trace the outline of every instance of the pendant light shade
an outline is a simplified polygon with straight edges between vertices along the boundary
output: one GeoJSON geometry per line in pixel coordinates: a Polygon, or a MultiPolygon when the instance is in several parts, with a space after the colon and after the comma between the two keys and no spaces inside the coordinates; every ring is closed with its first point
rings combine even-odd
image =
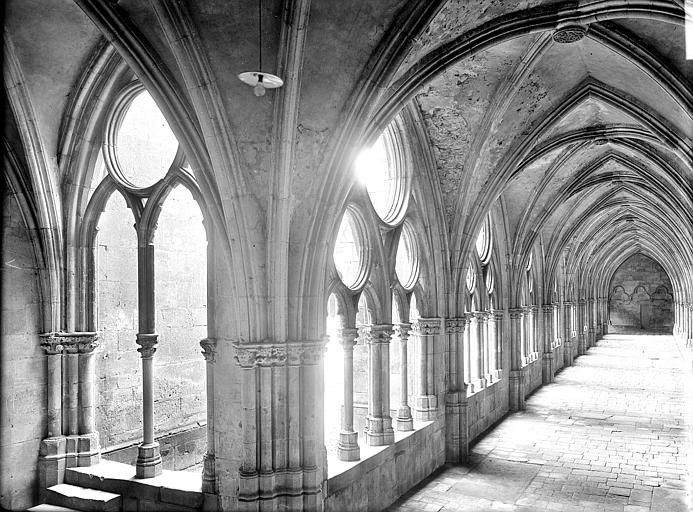
{"type": "Polygon", "coordinates": [[[239,79],[253,88],[254,94],[259,97],[264,95],[266,89],[272,89],[281,87],[283,84],[283,80],[277,76],[272,74],[261,72],[243,72],[238,75],[239,79]]]}
{"type": "MultiPolygon", "coordinates": [[[[248,72],[243,72],[238,75],[239,79],[253,88],[253,91],[256,97],[264,96],[267,89],[280,88],[283,84],[283,80],[275,75],[261,71],[252,71],[248,72]]],[[[258,40],[259,62],[258,69],[262,71],[262,0],[258,0],[258,40]]]]}

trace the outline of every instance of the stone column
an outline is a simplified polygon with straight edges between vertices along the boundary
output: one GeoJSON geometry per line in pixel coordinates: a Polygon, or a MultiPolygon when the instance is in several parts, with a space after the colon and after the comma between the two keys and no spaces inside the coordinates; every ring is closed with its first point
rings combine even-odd
{"type": "Polygon", "coordinates": [[[155,284],[154,247],[150,240],[138,243],[138,316],[139,332],[136,338],[142,362],[143,420],[143,441],[138,448],[138,456],[136,464],[136,478],[149,478],[162,474],[162,462],[159,445],[154,439],[153,394],[153,358],[159,336],[155,332],[155,284]]]}
{"type": "Polygon", "coordinates": [[[578,346],[578,354],[582,355],[586,354],[587,350],[586,325],[586,321],[585,320],[586,316],[585,311],[586,306],[586,302],[583,298],[578,301],[577,318],[578,346]]]}
{"type": "Polygon", "coordinates": [[[527,308],[529,321],[528,330],[529,334],[528,345],[528,354],[530,361],[534,361],[538,356],[539,351],[538,348],[538,338],[537,313],[538,309],[536,305],[531,305],[527,308]]]}
{"type": "Polygon", "coordinates": [[[237,343],[233,345],[235,352],[234,357],[241,367],[241,395],[243,430],[243,450],[238,477],[238,501],[234,508],[243,511],[274,510],[319,510],[322,503],[322,485],[324,478],[324,449],[323,428],[324,410],[322,406],[323,382],[323,357],[326,340],[317,340],[252,343],[237,343]],[[272,434],[275,429],[286,434],[279,436],[272,434]]]}
{"type": "Polygon", "coordinates": [[[47,431],[47,438],[62,436],[62,355],[64,347],[61,343],[61,339],[52,333],[39,335],[42,341],[41,345],[47,356],[47,431]]]}
{"type": "Polygon", "coordinates": [[[564,333],[563,337],[564,357],[564,366],[572,366],[573,357],[572,356],[572,302],[564,302],[563,319],[564,317],[564,333]]]}
{"type": "Polygon", "coordinates": [[[688,329],[686,345],[688,347],[693,347],[693,303],[688,303],[687,321],[688,329]]]}
{"type": "Polygon", "coordinates": [[[95,418],[95,370],[94,351],[98,346],[97,333],[74,333],[77,340],[79,383],[79,431],[80,437],[78,451],[79,466],[90,466],[96,464],[100,461],[100,454],[99,437],[96,431],[95,418]]]}
{"type": "Polygon", "coordinates": [[[554,382],[554,371],[553,348],[554,344],[553,333],[553,305],[549,304],[542,305],[543,324],[544,336],[542,349],[543,353],[542,358],[542,383],[545,385],[554,382]]]}
{"type": "Polygon", "coordinates": [[[479,389],[486,387],[485,368],[486,370],[486,357],[485,340],[487,333],[487,327],[486,323],[488,315],[486,312],[475,312],[475,316],[477,320],[477,336],[476,340],[477,346],[477,358],[478,385],[479,389]]]}
{"type": "Polygon", "coordinates": [[[522,362],[521,345],[523,341],[523,327],[522,323],[523,309],[510,309],[511,338],[511,369],[509,377],[510,383],[510,396],[509,405],[511,411],[525,410],[525,399],[524,376],[522,369],[522,362]]]}
{"type": "Polygon", "coordinates": [[[366,442],[372,446],[388,445],[394,443],[394,433],[389,408],[389,345],[392,333],[392,325],[373,325],[362,327],[362,333],[366,338],[369,349],[369,399],[366,432],[366,442]]]}
{"type": "Polygon", "coordinates": [[[488,315],[487,320],[486,360],[487,364],[485,377],[488,384],[495,382],[497,379],[497,373],[496,375],[497,365],[496,353],[497,347],[497,319],[495,311],[491,311],[488,315]]]}
{"type": "Polygon", "coordinates": [[[493,310],[495,335],[494,342],[495,357],[494,355],[495,363],[493,367],[494,375],[495,380],[500,380],[503,375],[503,330],[504,310],[493,310]]]}
{"type": "Polygon", "coordinates": [[[441,318],[419,318],[412,323],[411,335],[414,339],[418,358],[416,381],[417,385],[417,393],[414,406],[415,418],[419,421],[430,421],[435,419],[437,407],[437,399],[434,379],[434,362],[435,336],[441,335],[441,318]]]}
{"type": "Polygon", "coordinates": [[[528,362],[527,352],[528,314],[528,310],[522,307],[519,322],[520,322],[519,343],[520,357],[520,361],[521,367],[525,366],[528,362]]]}
{"type": "Polygon", "coordinates": [[[602,329],[601,335],[603,336],[609,333],[609,297],[599,297],[599,316],[601,321],[602,329]]]}
{"type": "Polygon", "coordinates": [[[408,404],[408,358],[407,343],[409,336],[409,332],[411,328],[411,324],[407,323],[401,323],[394,326],[394,338],[398,340],[401,348],[400,373],[400,402],[396,422],[398,431],[409,431],[413,430],[413,420],[410,408],[408,404]]]}
{"type": "Polygon", "coordinates": [[[481,352],[479,344],[480,334],[479,336],[480,326],[480,317],[478,312],[474,312],[470,318],[469,333],[469,353],[470,381],[471,391],[476,392],[481,389],[480,374],[480,366],[481,352]]]}
{"type": "Polygon", "coordinates": [[[466,316],[459,318],[451,318],[445,320],[445,331],[448,336],[450,350],[449,351],[450,369],[448,381],[448,388],[445,395],[445,435],[446,461],[452,463],[461,463],[466,462],[468,451],[467,416],[467,406],[466,387],[464,377],[464,358],[463,341],[467,320],[466,316]]]}
{"type": "Polygon", "coordinates": [[[463,338],[463,362],[464,366],[463,377],[464,382],[470,384],[470,391],[473,392],[473,388],[471,374],[471,321],[473,314],[469,313],[464,315],[463,338]]]}
{"type": "Polygon", "coordinates": [[[596,340],[595,326],[594,305],[595,300],[592,297],[587,300],[587,327],[588,325],[587,343],[588,349],[595,346],[596,340]]]}
{"type": "Polygon", "coordinates": [[[358,338],[358,330],[354,328],[346,328],[338,330],[339,340],[343,350],[343,372],[344,376],[343,405],[343,412],[341,428],[337,451],[339,460],[348,461],[355,461],[360,459],[360,448],[358,444],[358,434],[354,430],[353,426],[354,420],[353,397],[353,350],[358,338]]]}
{"type": "Polygon", "coordinates": [[[67,406],[67,424],[68,428],[67,435],[71,436],[75,436],[79,434],[79,361],[77,341],[69,337],[63,337],[64,354],[66,358],[67,406]]]}
{"type": "Polygon", "coordinates": [[[162,474],[162,462],[159,445],[154,439],[153,394],[153,356],[156,350],[158,335],[153,333],[139,333],[136,342],[141,347],[136,350],[141,354],[142,366],[143,396],[143,441],[138,448],[138,456],[136,464],[136,478],[150,478],[162,474]]]}
{"type": "Polygon", "coordinates": [[[206,380],[207,412],[206,451],[203,457],[202,486],[202,491],[206,493],[216,493],[215,465],[214,414],[214,375],[216,348],[216,340],[211,338],[206,338],[200,341],[202,352],[206,362],[206,380]]]}

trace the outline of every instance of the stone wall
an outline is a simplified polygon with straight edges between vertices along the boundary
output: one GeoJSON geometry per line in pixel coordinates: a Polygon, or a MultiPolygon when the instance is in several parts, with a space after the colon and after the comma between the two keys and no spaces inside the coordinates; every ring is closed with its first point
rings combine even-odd
{"type": "MultiPolygon", "coordinates": [[[[174,431],[186,431],[200,427],[206,420],[205,363],[200,351],[199,341],[206,336],[206,240],[200,212],[188,191],[179,186],[169,196],[163,206],[155,237],[156,325],[159,341],[154,358],[154,405],[155,433],[158,438],[174,431]]],[[[121,197],[114,194],[100,220],[97,245],[98,299],[98,327],[102,345],[97,356],[97,386],[98,406],[96,418],[102,446],[106,450],[128,447],[141,439],[141,363],[135,340],[138,328],[137,303],[137,260],[135,235],[132,216],[121,197]]],[[[195,451],[198,463],[204,452],[203,448],[195,451]]],[[[178,442],[173,440],[173,446],[184,445],[188,442],[183,438],[178,442]]],[[[173,458],[165,464],[177,466],[173,458]]],[[[134,458],[130,461],[119,458],[122,462],[134,463],[134,458]]]]}
{"type": "Polygon", "coordinates": [[[617,270],[612,278],[609,289],[609,332],[614,333],[631,332],[635,330],[642,330],[648,332],[672,332],[674,318],[673,313],[673,302],[672,287],[669,277],[661,266],[657,262],[642,254],[636,254],[627,259],[617,270]]]}
{"type": "Polygon", "coordinates": [[[527,397],[530,395],[542,385],[542,360],[540,354],[539,357],[526,365],[523,369],[524,373],[525,396],[527,397]]]}
{"type": "MultiPolygon", "coordinates": [[[[159,444],[164,469],[171,470],[184,470],[199,463],[206,449],[206,425],[182,431],[170,433],[157,437],[159,444]]],[[[104,459],[119,462],[130,464],[137,458],[137,443],[130,445],[101,454],[104,459]]]]}
{"type": "Polygon", "coordinates": [[[7,185],[3,182],[2,203],[3,207],[1,296],[2,312],[2,338],[0,348],[2,403],[0,431],[0,509],[23,510],[35,504],[37,497],[37,463],[40,443],[46,434],[46,357],[41,349],[38,334],[42,331],[38,282],[38,271],[31,240],[31,235],[23,221],[17,201],[10,193],[7,185]]]}
{"type": "Polygon", "coordinates": [[[443,421],[436,421],[405,436],[394,444],[386,447],[348,470],[329,479],[327,483],[327,494],[325,505],[325,512],[341,512],[374,510],[384,510],[397,499],[443,464],[445,460],[443,421]]]}
{"type": "Polygon", "coordinates": [[[471,443],[482,435],[492,426],[507,414],[509,409],[509,388],[507,379],[505,378],[493,384],[468,397],[467,416],[469,443],[471,443]]]}

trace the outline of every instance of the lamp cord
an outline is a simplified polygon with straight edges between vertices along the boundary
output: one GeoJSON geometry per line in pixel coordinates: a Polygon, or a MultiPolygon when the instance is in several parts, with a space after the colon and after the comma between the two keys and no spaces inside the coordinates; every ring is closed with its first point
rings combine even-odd
{"type": "Polygon", "coordinates": [[[258,30],[259,38],[259,69],[258,71],[262,72],[262,0],[258,0],[258,20],[259,26],[258,30]]]}

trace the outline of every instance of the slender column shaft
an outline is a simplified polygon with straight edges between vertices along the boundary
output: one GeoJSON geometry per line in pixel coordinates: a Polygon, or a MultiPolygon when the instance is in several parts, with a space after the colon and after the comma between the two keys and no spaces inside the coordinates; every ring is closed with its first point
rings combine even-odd
{"type": "Polygon", "coordinates": [[[407,323],[400,323],[394,327],[395,334],[394,338],[398,340],[401,348],[400,353],[400,391],[399,404],[397,418],[397,431],[409,431],[413,429],[413,421],[411,413],[411,409],[408,403],[408,357],[407,342],[411,325],[407,323]]]}
{"type": "Polygon", "coordinates": [[[503,326],[504,312],[501,310],[495,310],[493,314],[495,318],[495,358],[496,364],[493,370],[497,370],[496,375],[500,379],[500,373],[503,368],[503,326]]]}
{"type": "Polygon", "coordinates": [[[154,440],[153,389],[153,356],[156,350],[158,336],[155,332],[155,287],[154,246],[150,243],[138,245],[138,314],[139,332],[137,336],[138,351],[141,355],[142,363],[143,419],[143,442],[138,449],[138,457],[136,467],[136,478],[148,478],[162,474],[162,463],[158,444],[154,440]]]}
{"type": "Polygon", "coordinates": [[[204,338],[200,343],[206,363],[207,426],[207,446],[203,461],[202,492],[215,493],[215,453],[214,430],[214,367],[216,351],[216,340],[209,338],[204,338]]]}
{"type": "Polygon", "coordinates": [[[344,383],[343,394],[343,413],[338,445],[338,459],[345,461],[354,461],[360,459],[360,449],[358,443],[358,434],[354,431],[353,424],[354,420],[353,397],[353,350],[358,338],[358,330],[354,328],[345,328],[338,331],[339,339],[343,349],[343,379],[344,383]]]}
{"type": "Polygon", "coordinates": [[[527,350],[526,348],[528,316],[526,310],[523,309],[520,315],[519,322],[520,322],[519,331],[519,351],[520,355],[521,365],[525,364],[527,360],[527,350]]]}
{"type": "Polygon", "coordinates": [[[497,320],[495,312],[491,312],[488,318],[487,325],[487,341],[486,345],[487,351],[487,374],[494,380],[496,376],[495,372],[497,368],[496,349],[497,351],[497,320]]]}
{"type": "Polygon", "coordinates": [[[88,434],[96,431],[95,420],[95,372],[94,351],[98,345],[95,336],[83,339],[78,343],[79,361],[79,379],[80,405],[80,415],[79,428],[81,434],[88,434]]]}
{"type": "Polygon", "coordinates": [[[56,437],[62,435],[62,355],[64,347],[56,337],[52,334],[41,335],[42,341],[41,345],[44,349],[47,355],[47,420],[48,437],[56,437]]]}
{"type": "Polygon", "coordinates": [[[68,435],[79,435],[79,362],[76,342],[65,343],[65,350],[67,361],[67,385],[68,383],[67,395],[68,411],[67,409],[68,421],[68,435]]]}
{"type": "Polygon", "coordinates": [[[464,369],[464,381],[470,384],[472,379],[471,374],[471,315],[467,314],[465,317],[464,331],[463,335],[464,369]]]}
{"type": "Polygon", "coordinates": [[[369,411],[367,431],[366,430],[368,444],[374,446],[393,444],[394,436],[389,408],[389,344],[392,333],[392,325],[374,325],[363,328],[368,341],[369,351],[369,411]]]}
{"type": "Polygon", "coordinates": [[[426,336],[418,335],[416,339],[419,353],[418,362],[419,369],[417,382],[418,384],[418,395],[422,396],[427,395],[427,366],[426,362],[428,355],[427,344],[427,340],[426,336]]]}

